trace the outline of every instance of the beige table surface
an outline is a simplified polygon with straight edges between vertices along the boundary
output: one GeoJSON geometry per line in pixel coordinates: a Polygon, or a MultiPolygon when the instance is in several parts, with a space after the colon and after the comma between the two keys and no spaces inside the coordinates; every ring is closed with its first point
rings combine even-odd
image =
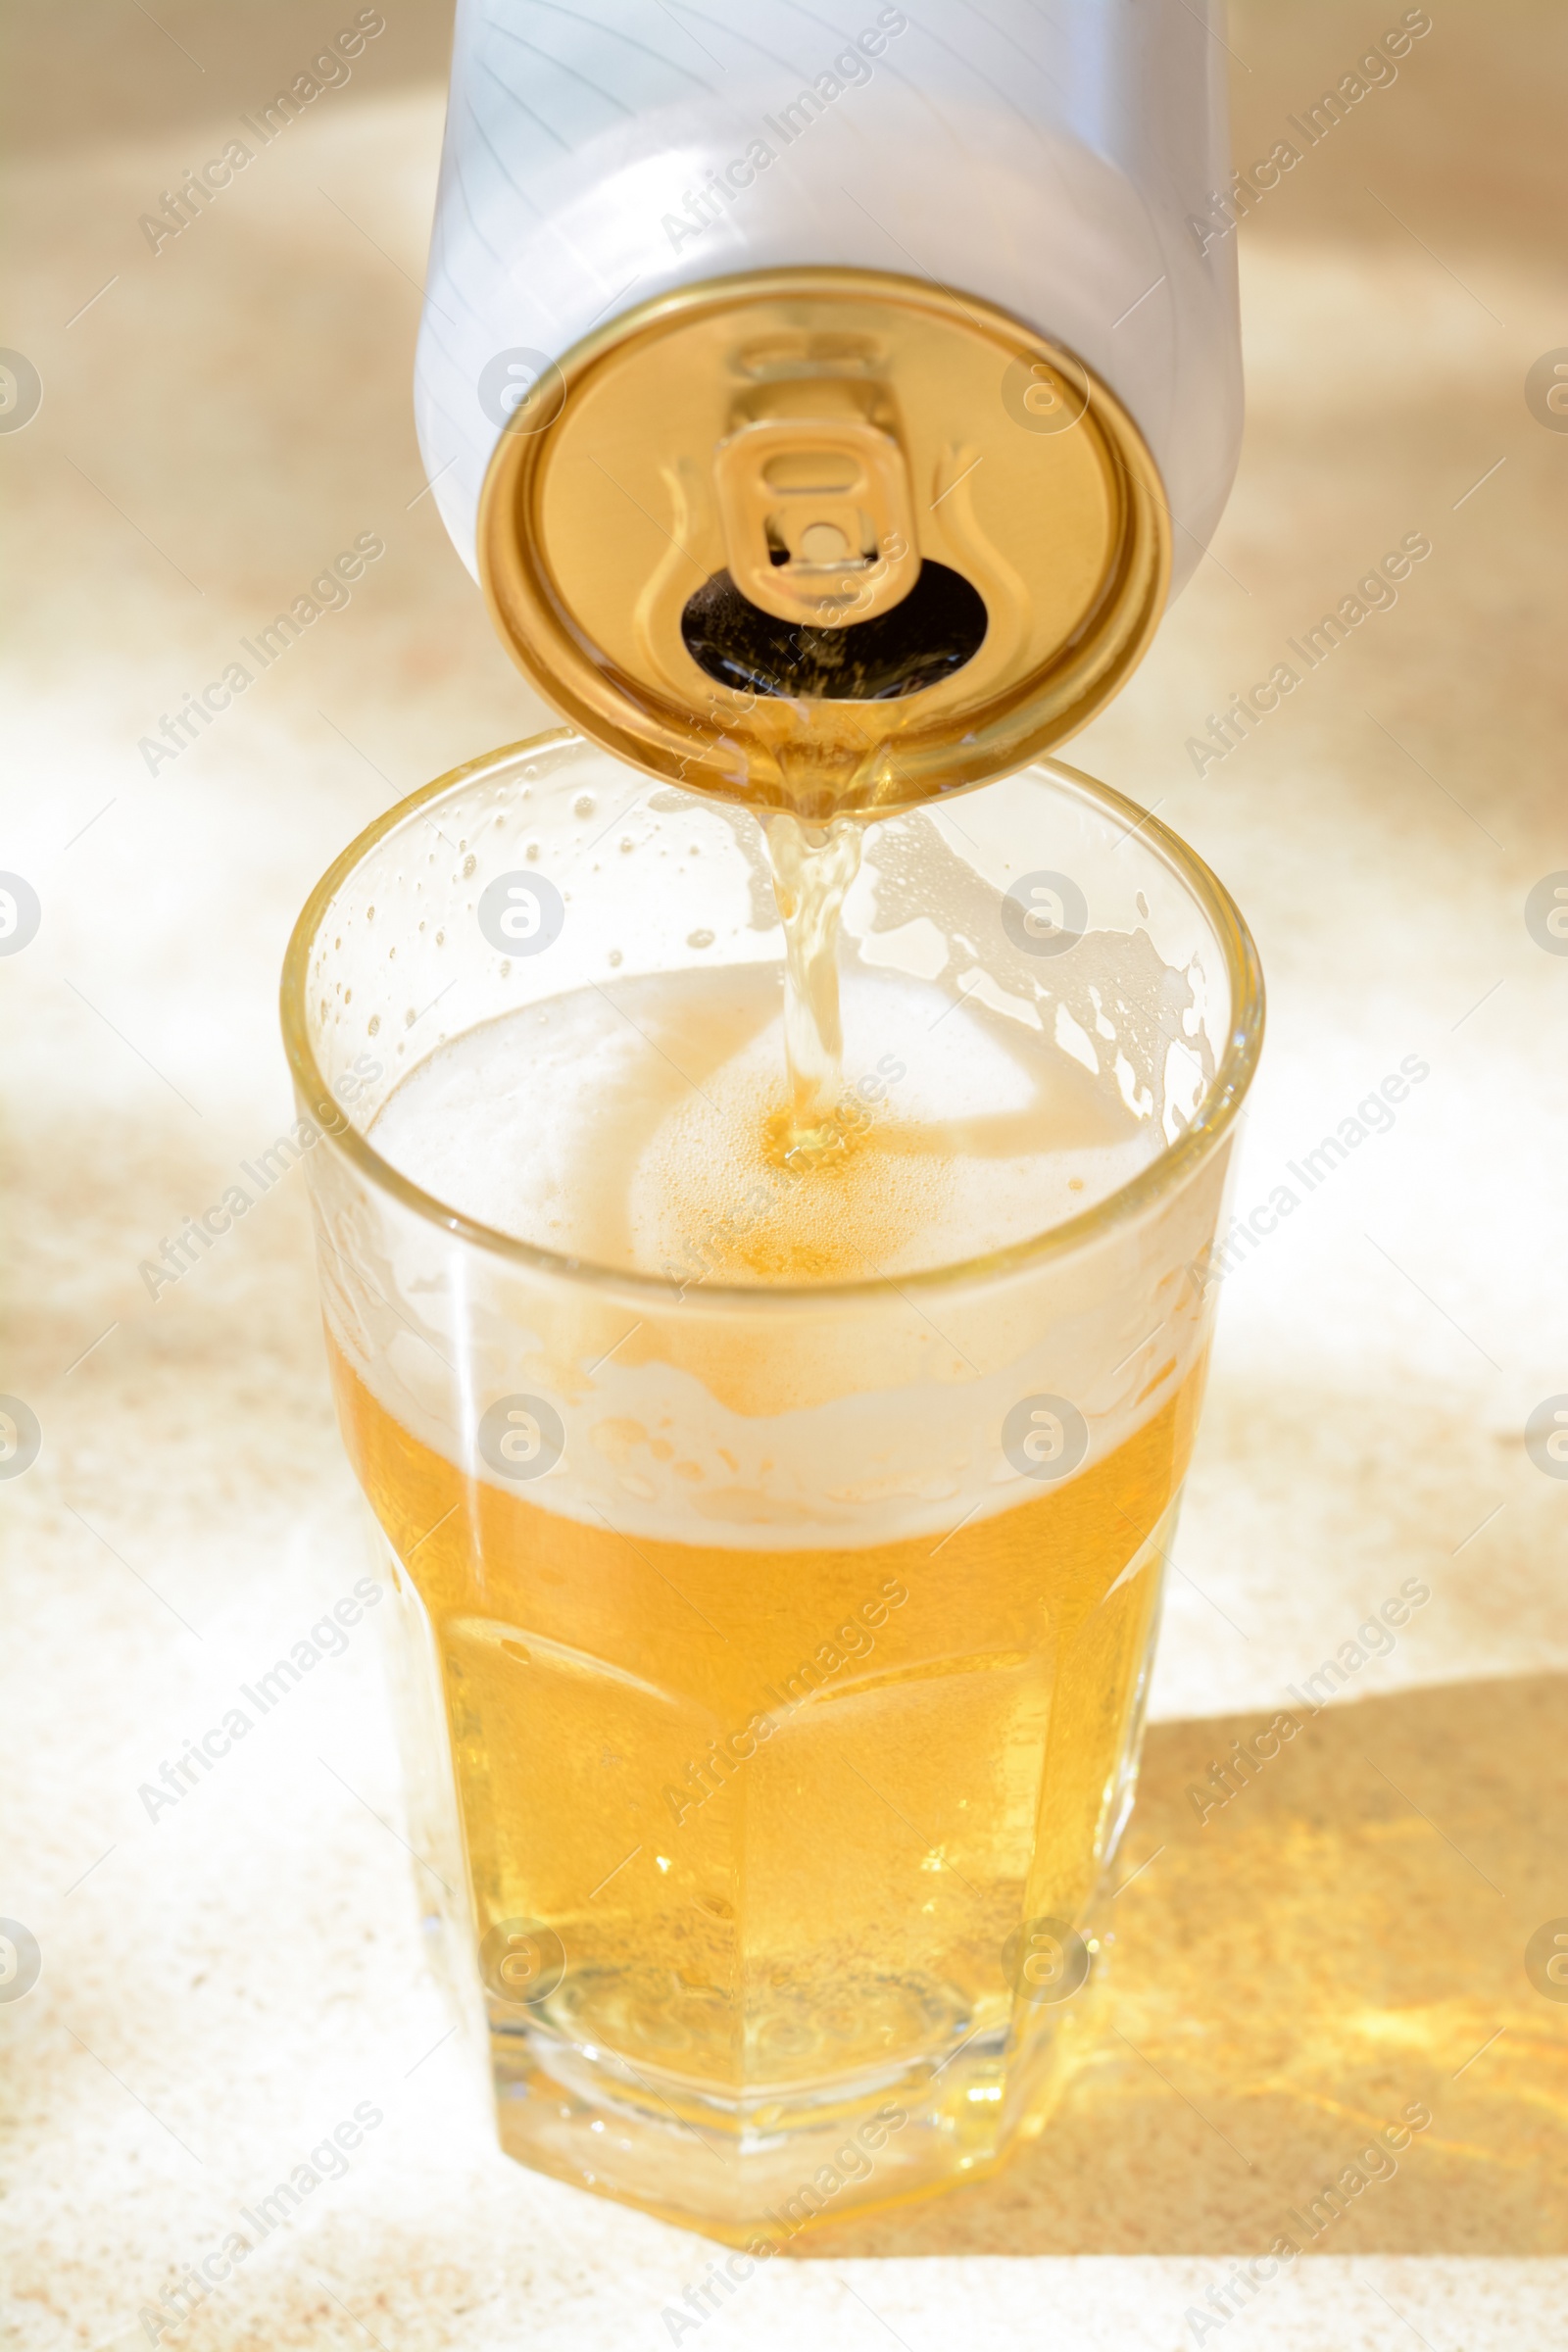
{"type": "MultiPolygon", "coordinates": [[[[1567,1907],[1568,1491],[1526,1456],[1526,1416],[1568,1385],[1567,966],[1526,932],[1526,894],[1568,861],[1561,725],[1568,442],[1527,410],[1526,371],[1568,339],[1561,135],[1568,24],[1544,4],[1433,0],[1433,30],[1271,196],[1241,236],[1251,415],[1239,487],[1215,547],[1124,701],[1073,753],[1193,839],[1234,889],[1256,930],[1272,989],[1272,1037],[1246,1129],[1245,1207],[1411,1054],[1431,1078],[1233,1277],[1173,1583],[1113,1968],[1057,2126],[996,2181],[808,2240],[699,2328],[670,2326],[712,2255],[701,2240],[533,2178],[501,2160],[424,1964],[377,1659],[368,1629],[174,1811],[149,1822],[136,1790],[363,1572],[357,1501],[331,1420],[299,1176],[154,1304],[136,1266],[290,1117],[273,1004],[283,942],[310,883],[360,826],[429,775],[545,722],[502,657],[422,488],[408,385],[442,109],[443,12],[386,0],[387,28],[354,72],[156,259],[136,219],[336,26],[317,6],[85,0],[30,14],[11,42],[10,267],[0,335],[41,370],[42,411],[0,444],[8,520],[1,860],[39,891],[42,930],[3,964],[9,1280],[1,1386],[38,1413],[43,1456],[1,1492],[7,1563],[0,1910],[38,1936],[42,1978],[0,2013],[6,2117],[3,2278],[23,2352],[148,2341],[137,2316],[361,2102],[383,2114],[350,2164],[166,2340],[187,2347],[724,2346],[1024,2344],[1545,2351],[1568,2336],[1568,2013],[1526,1980],[1525,1940],[1567,1907]],[[1412,1575],[1433,1596],[1254,1789],[1200,1830],[1183,1790],[1412,1575]],[[180,759],[149,776],[137,741],[363,530],[387,546],[353,593],[180,759]],[[1408,532],[1433,554],[1245,746],[1199,778],[1184,744],[1408,532]],[[1183,2317],[1411,2099],[1433,2125],[1248,2312],[1201,2335],[1183,2317]]],[[[1400,10],[1249,3],[1232,17],[1238,154],[1261,153],[1400,10]]]]}

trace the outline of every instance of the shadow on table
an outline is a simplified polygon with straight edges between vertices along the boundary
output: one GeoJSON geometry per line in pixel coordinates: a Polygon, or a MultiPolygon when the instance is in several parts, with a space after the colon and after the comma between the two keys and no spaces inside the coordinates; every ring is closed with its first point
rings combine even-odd
{"type": "Polygon", "coordinates": [[[1081,2047],[1054,2121],[998,2175],[937,2198],[813,2230],[791,2249],[799,2257],[1091,2254],[1210,2255],[1263,2252],[1283,2232],[1310,2252],[1541,2256],[1568,2249],[1568,1998],[1550,1999],[1526,1975],[1525,1945],[1544,1922],[1568,1917],[1568,1677],[1544,1677],[1440,1687],[1330,1709],[1315,1717],[1244,1790],[1200,1825],[1188,1791],[1266,1716],[1158,1725],[1149,1734],[1139,1804],[1118,1864],[1114,1944],[1092,2009],[1071,2024],[1081,2047]],[[1419,2102],[1432,2116],[1398,2156],[1356,2165],[1373,2134],[1419,2102]]]}

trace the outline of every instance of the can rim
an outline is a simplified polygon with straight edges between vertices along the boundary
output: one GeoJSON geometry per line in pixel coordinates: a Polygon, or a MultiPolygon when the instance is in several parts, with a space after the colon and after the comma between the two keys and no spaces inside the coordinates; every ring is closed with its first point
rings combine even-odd
{"type": "Polygon", "coordinates": [[[1199,854],[1138,803],[1081,770],[1048,757],[1029,762],[1136,832],[1179,877],[1206,914],[1224,956],[1232,1005],[1225,1049],[1189,1126],[1132,1179],[1069,1220],[972,1258],[892,1277],[810,1284],[672,1283],[668,1278],[610,1267],[521,1240],[457,1210],[397,1170],[345,1116],[328,1086],[311,1040],[308,1013],[310,957],[337,893],[366,858],[400,826],[443,794],[547,751],[574,745],[603,749],[575,730],[558,727],[464,762],[384,810],[349,844],[316,884],[297,919],[283,960],[279,1000],[282,1034],[291,1075],[308,1116],[322,1125],[322,1142],[341,1152],[377,1190],[465,1244],[535,1273],[646,1302],[694,1299],[698,1307],[759,1313],[915,1294],[924,1297],[994,1282],[1069,1255],[1135,1219],[1196,1172],[1230,1131],[1255,1071],[1265,1028],[1265,991],[1255,943],[1232,896],[1199,854]]]}
{"type": "MultiPolygon", "coordinates": [[[[647,298],[595,328],[555,363],[556,391],[546,420],[535,428],[502,428],[488,464],[475,523],[479,575],[491,622],[510,657],[540,695],[569,725],[629,765],[676,784],[701,773],[712,789],[731,793],[744,766],[751,804],[792,808],[791,793],[766,779],[772,738],[728,720],[706,748],[693,749],[697,712],[668,698],[673,690],[624,670],[588,636],[582,616],[565,603],[545,550],[541,512],[558,435],[573,421],[573,402],[614,363],[644,346],[650,353],[692,322],[797,304],[874,304],[935,319],[1022,359],[1038,357],[1085,388],[1080,419],[1114,489],[1117,514],[1098,602],[1041,667],[996,682],[979,701],[946,703],[897,735],[904,769],[941,768],[945,783],[972,785],[1037,760],[1087,725],[1117,695],[1148,651],[1169,600],[1173,528],[1160,470],[1133,416],[1104,379],[1070,348],[997,302],[902,272],[809,264],[711,277],[647,298]]],[[[877,789],[877,811],[903,810],[920,800],[877,789]]]]}

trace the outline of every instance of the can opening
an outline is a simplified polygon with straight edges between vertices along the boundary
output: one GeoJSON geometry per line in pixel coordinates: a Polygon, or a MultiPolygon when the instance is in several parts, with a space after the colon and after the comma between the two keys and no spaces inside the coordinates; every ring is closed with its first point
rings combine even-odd
{"type": "Polygon", "coordinates": [[[788,621],[760,610],[740,593],[727,569],[717,571],[688,600],[680,627],[687,650],[705,674],[726,687],[777,698],[851,701],[895,700],[924,690],[961,668],[978,652],[989,626],[985,604],[975,588],[955,569],[929,560],[923,563],[914,586],[894,609],[861,621],[826,628],[788,621]]]}

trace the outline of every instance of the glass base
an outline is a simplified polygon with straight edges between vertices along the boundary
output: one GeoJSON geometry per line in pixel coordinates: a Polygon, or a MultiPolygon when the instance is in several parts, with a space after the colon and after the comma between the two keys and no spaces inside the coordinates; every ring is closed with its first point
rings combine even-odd
{"type": "MultiPolygon", "coordinates": [[[[777,2251],[804,2230],[853,2213],[931,2194],[997,2169],[1016,2144],[1044,2129],[1079,2057],[1091,2043],[1098,1989],[1093,1976],[1066,2006],[1033,2012],[1021,2027],[960,2035],[947,2060],[882,2068],[819,2087],[727,2097],[563,2039],[535,2023],[492,2027],[491,2045],[500,2144],[515,2160],[569,2183],[762,2256],[777,2251]]],[[[1086,1935],[1098,1965],[1103,1939],[1086,1935]]]]}
{"type": "MultiPolygon", "coordinates": [[[[752,2082],[725,2083],[723,2020],[669,2020],[665,1970],[608,1958],[562,1973],[565,1946],[552,1927],[513,1919],[478,1936],[429,1619],[408,1574],[376,1529],[377,1565],[393,1586],[395,1686],[408,1773],[408,1827],[433,1944],[459,2020],[472,2032],[476,2060],[487,2037],[498,2133],[504,2152],[535,2170],[764,2258],[808,2230],[982,2178],[1047,2126],[1068,2081],[1097,2043],[1114,1857],[1134,1799],[1153,1628],[1150,1621],[1133,1685],[1125,1694],[1114,1761],[1098,1802],[1098,1891],[1077,1921],[1027,1917],[999,1945],[992,1985],[966,1995],[955,1974],[868,1970],[837,1977],[832,2006],[798,2014],[786,2004],[764,2020],[768,2065],[752,2043],[734,2053],[752,2082]],[[673,2045],[689,2056],[703,2046],[710,2073],[668,2065],[673,2045]],[[896,2049],[867,2062],[866,2044],[880,2020],[896,2049]],[[798,2073],[777,2064],[783,2046],[793,2049],[798,2073]],[[496,1983],[517,1985],[516,1999],[499,1997],[496,1983]]],[[[1142,1550],[1157,1562],[1175,1517],[1175,1504],[1142,1550]]],[[[1016,1922],[1023,1907],[1021,1886],[1005,1907],[1016,1922]]]]}

